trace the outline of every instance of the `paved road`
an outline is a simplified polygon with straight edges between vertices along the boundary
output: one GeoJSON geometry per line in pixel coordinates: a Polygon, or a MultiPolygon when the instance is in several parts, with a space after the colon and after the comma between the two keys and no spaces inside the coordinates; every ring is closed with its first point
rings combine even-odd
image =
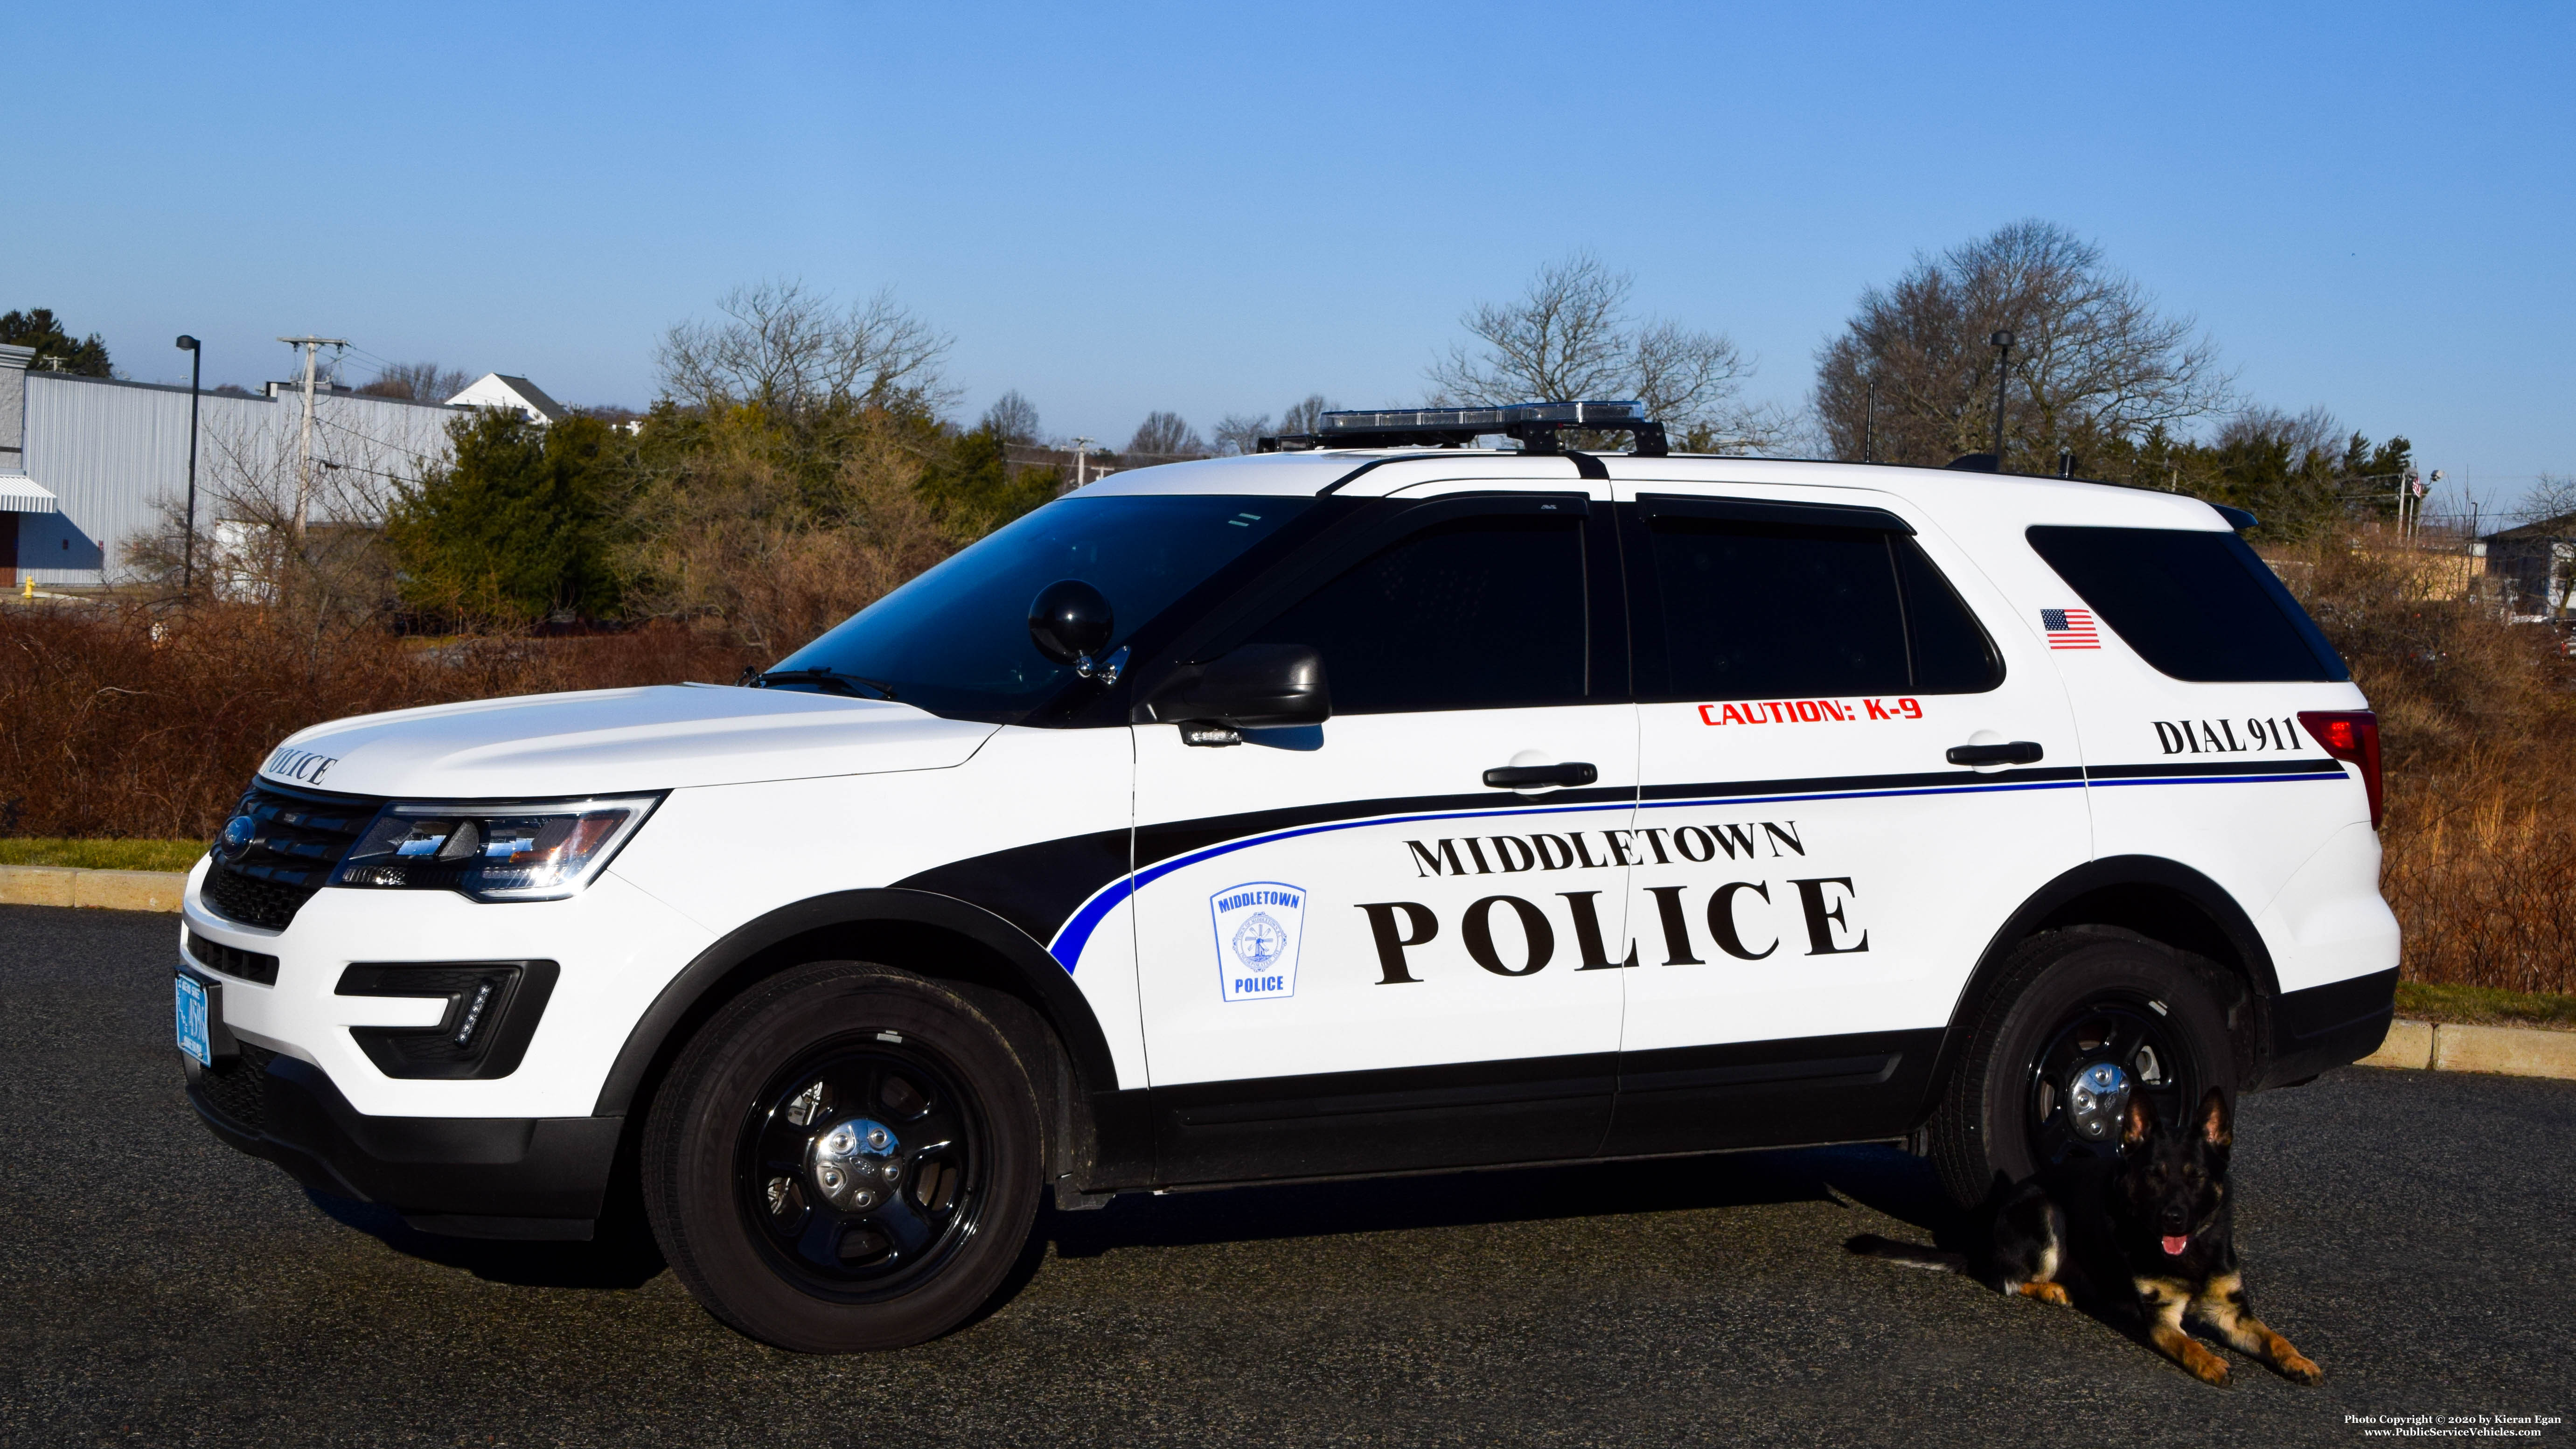
{"type": "Polygon", "coordinates": [[[1581,1444],[1768,1443],[2173,1445],[2359,1442],[2346,1415],[2576,1411],[2568,1354],[2576,1300],[2576,1083],[2354,1070],[2248,1101],[2240,1127],[2240,1238],[2264,1315],[2329,1370],[2324,1387],[2304,1390],[2243,1364],[2231,1389],[2208,1389],[2088,1317],[1841,1253],[1851,1232],[1922,1236],[1937,1194],[1923,1165],[1888,1149],[1832,1149],[1649,1164],[1141,1198],[1052,1220],[1049,1251],[1023,1292],[978,1326],[903,1354],[824,1360],[771,1351],[716,1326],[659,1267],[564,1248],[470,1244],[412,1234],[380,1210],[308,1195],[275,1169],[219,1148],[185,1107],[167,1020],[173,917],[0,906],[0,1444],[62,1444],[1027,1444],[1581,1444]]]}

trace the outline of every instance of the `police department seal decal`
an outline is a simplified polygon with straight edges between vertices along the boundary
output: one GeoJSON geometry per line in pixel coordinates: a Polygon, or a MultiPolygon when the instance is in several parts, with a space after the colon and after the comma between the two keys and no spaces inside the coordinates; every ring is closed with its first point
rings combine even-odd
{"type": "Polygon", "coordinates": [[[1302,887],[1266,880],[1231,886],[1211,897],[1222,999],[1230,1002],[1293,997],[1306,893],[1302,887]]]}

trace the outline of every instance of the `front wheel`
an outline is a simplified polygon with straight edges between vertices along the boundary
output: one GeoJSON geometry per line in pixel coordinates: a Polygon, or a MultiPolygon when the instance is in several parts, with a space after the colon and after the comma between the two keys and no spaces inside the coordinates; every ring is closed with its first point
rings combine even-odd
{"type": "Polygon", "coordinates": [[[1999,1173],[2015,1183],[2072,1158],[2116,1154],[2129,1102],[2144,1099],[2164,1124],[2182,1123],[2211,1086],[2235,1093],[2234,1060],[2221,1012],[2186,957],[2158,943],[2078,930],[2039,937],[2023,946],[1985,1013],[1931,1120],[1932,1160],[1948,1193],[1964,1207],[1983,1202],[1999,1173]]]}
{"type": "Polygon", "coordinates": [[[711,1019],[677,1060],[648,1118],[641,1161],[648,1212],[667,1261],[701,1304],[732,1327],[784,1349],[825,1353],[898,1347],[933,1338],[965,1322],[1001,1288],[1029,1238],[1041,1189],[1038,1114],[1029,1074],[991,1020],[938,982],[867,963],[823,961],[758,984],[711,1019]]]}

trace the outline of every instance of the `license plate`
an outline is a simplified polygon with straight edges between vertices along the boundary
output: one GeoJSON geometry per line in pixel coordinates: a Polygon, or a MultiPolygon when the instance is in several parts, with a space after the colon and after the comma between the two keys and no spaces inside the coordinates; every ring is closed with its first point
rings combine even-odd
{"type": "Polygon", "coordinates": [[[212,1066],[209,1025],[208,996],[203,985],[187,975],[177,975],[176,980],[176,1037],[179,1048],[202,1066],[212,1066]]]}

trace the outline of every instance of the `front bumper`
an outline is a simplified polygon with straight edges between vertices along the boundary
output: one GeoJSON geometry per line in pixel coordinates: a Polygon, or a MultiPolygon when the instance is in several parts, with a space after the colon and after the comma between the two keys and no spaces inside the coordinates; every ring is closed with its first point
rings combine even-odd
{"type": "Polygon", "coordinates": [[[596,1114],[602,1081],[640,1013],[709,938],[704,930],[610,873],[569,901],[483,905],[449,893],[323,889],[282,932],[252,928],[212,912],[202,895],[202,861],[183,903],[186,930],[218,949],[191,956],[183,933],[183,968],[210,984],[210,1026],[220,1042],[214,1068],[188,1063],[188,1097],[214,1134],[233,1148],[275,1162],[311,1189],[391,1206],[421,1230],[488,1237],[587,1238],[601,1210],[625,1122],[596,1114]],[[521,1057],[469,1073],[426,1068],[395,1077],[368,1049],[373,1036],[440,1024],[448,1000],[342,991],[354,972],[444,963],[561,965],[549,992],[495,1003],[494,1032],[513,1022],[532,1028],[521,1057]],[[226,951],[257,953],[267,972],[246,975],[226,951]]]}
{"type": "Polygon", "coordinates": [[[601,1210],[624,1123],[620,1117],[464,1118],[366,1116],[356,1111],[325,1074],[313,1064],[242,1042],[236,1055],[219,1058],[212,1069],[187,1062],[187,1097],[215,1136],[238,1150],[277,1163],[310,1189],[391,1206],[422,1231],[481,1237],[587,1239],[601,1210]]]}

